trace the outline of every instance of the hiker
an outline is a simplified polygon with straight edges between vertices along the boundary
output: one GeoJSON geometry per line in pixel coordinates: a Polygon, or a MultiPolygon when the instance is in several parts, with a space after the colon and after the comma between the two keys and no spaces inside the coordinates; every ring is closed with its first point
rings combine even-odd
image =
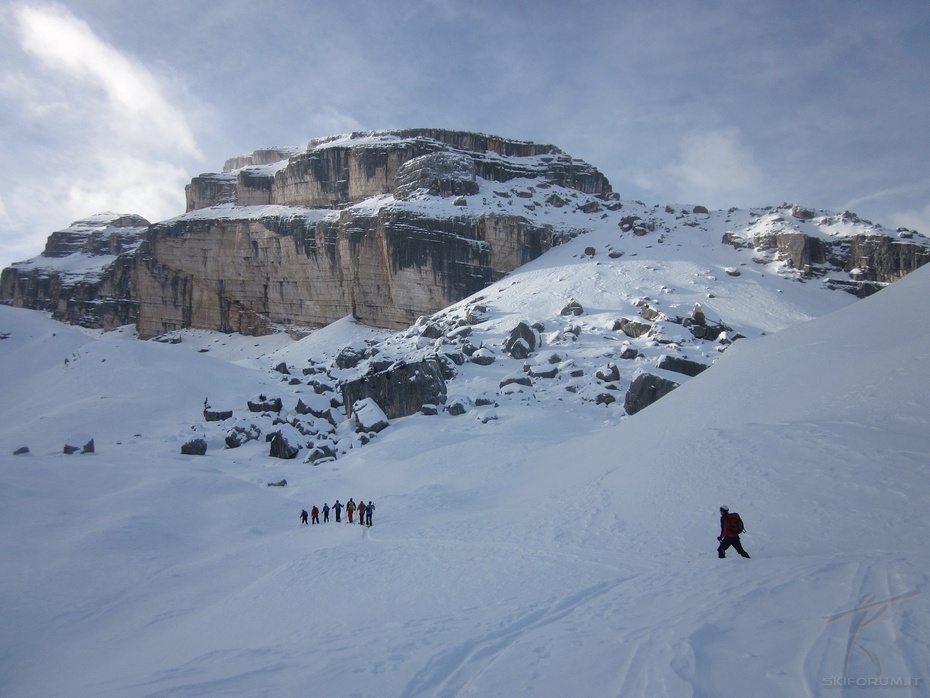
{"type": "Polygon", "coordinates": [[[375,507],[371,501],[369,501],[366,507],[366,524],[368,527],[372,526],[372,517],[373,511],[375,507]]]}
{"type": "Polygon", "coordinates": [[[350,498],[346,505],[346,509],[348,521],[349,524],[353,523],[353,515],[356,508],[354,501],[350,498]]]}
{"type": "Polygon", "coordinates": [[[308,522],[308,512],[304,509],[302,509],[300,513],[300,519],[303,524],[307,524],[308,522]]]}
{"type": "Polygon", "coordinates": [[[333,507],[335,514],[335,522],[341,522],[340,514],[341,516],[341,510],[343,506],[337,499],[333,507]]]}
{"type": "Polygon", "coordinates": [[[320,524],[319,517],[319,509],[314,505],[311,510],[311,516],[313,524],[320,524]]]}
{"type": "Polygon", "coordinates": [[[322,510],[323,514],[323,522],[325,523],[329,521],[329,514],[330,508],[327,503],[324,503],[324,506],[322,510]]]}
{"type": "Polygon", "coordinates": [[[720,544],[717,550],[719,559],[726,558],[725,551],[732,546],[743,558],[750,558],[749,554],[743,549],[739,536],[745,529],[742,521],[738,513],[734,512],[730,514],[728,506],[725,505],[720,507],[720,517],[721,531],[718,537],[720,544]]]}
{"type": "Polygon", "coordinates": [[[358,506],[358,517],[360,526],[365,524],[365,516],[366,506],[363,499],[360,499],[360,502],[358,506]]]}

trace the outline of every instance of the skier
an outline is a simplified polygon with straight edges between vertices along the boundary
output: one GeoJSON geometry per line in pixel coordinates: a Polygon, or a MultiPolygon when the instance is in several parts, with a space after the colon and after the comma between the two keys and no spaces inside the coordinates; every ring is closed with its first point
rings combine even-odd
{"type": "Polygon", "coordinates": [[[340,522],[341,520],[340,515],[341,517],[341,510],[343,506],[337,499],[333,507],[335,514],[335,522],[340,522]]]}
{"type": "Polygon", "coordinates": [[[366,507],[366,525],[370,528],[372,525],[372,517],[373,511],[375,507],[371,501],[369,501],[366,507]]]}
{"type": "Polygon", "coordinates": [[[725,558],[725,551],[732,546],[739,554],[745,558],[750,558],[749,554],[743,549],[739,536],[744,530],[743,522],[737,512],[730,513],[727,505],[720,506],[720,516],[721,531],[718,537],[720,544],[717,550],[719,559],[725,558]]]}
{"type": "Polygon", "coordinates": [[[300,519],[303,524],[307,524],[308,522],[308,513],[304,508],[300,513],[300,519]]]}
{"type": "Polygon", "coordinates": [[[322,510],[323,514],[323,521],[324,523],[329,522],[329,514],[330,508],[327,503],[324,503],[324,506],[322,510]]]}
{"type": "Polygon", "coordinates": [[[348,521],[349,524],[353,523],[353,515],[356,508],[357,507],[351,497],[346,505],[346,509],[348,521]]]}
{"type": "Polygon", "coordinates": [[[319,517],[319,509],[314,505],[311,510],[312,524],[320,524],[319,517]]]}

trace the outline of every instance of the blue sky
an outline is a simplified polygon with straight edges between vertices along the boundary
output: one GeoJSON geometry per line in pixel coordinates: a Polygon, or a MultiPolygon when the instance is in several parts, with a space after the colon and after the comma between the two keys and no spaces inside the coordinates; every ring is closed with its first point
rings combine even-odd
{"type": "Polygon", "coordinates": [[[553,144],[603,170],[620,196],[652,203],[698,203],[713,207],[776,205],[786,201],[835,211],[850,210],[889,227],[908,226],[930,235],[930,140],[927,111],[930,94],[930,4],[924,1],[716,2],[536,2],[424,0],[392,3],[345,0],[219,0],[215,2],[74,0],[67,2],[11,2],[0,9],[0,266],[39,254],[49,232],[102,210],[138,213],[154,221],[183,213],[183,186],[194,174],[221,169],[225,158],[269,145],[303,145],[309,138],[355,130],[423,126],[470,130],[553,144]]]}

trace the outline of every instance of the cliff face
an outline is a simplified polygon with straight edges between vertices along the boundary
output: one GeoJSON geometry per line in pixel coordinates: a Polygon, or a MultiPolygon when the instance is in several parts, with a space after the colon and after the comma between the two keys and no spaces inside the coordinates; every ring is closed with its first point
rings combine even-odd
{"type": "Polygon", "coordinates": [[[51,233],[42,256],[5,268],[0,276],[0,299],[15,306],[49,312],[57,320],[92,327],[108,329],[136,322],[138,306],[130,288],[134,254],[150,224],[143,218],[137,215],[104,213],[74,223],[65,229],[51,233]]]}
{"type": "Polygon", "coordinates": [[[613,226],[620,237],[657,234],[660,245],[671,234],[687,235],[693,227],[719,231],[724,243],[752,251],[753,261],[800,280],[824,277],[824,285],[866,295],[930,260],[927,239],[909,230],[893,232],[846,213],[838,215],[786,205],[754,211],[708,212],[706,208],[652,210],[632,201],[626,209],[601,172],[552,146],[457,131],[413,129],[350,134],[311,141],[306,148],[268,148],[228,160],[223,172],[198,175],[186,188],[187,213],[153,225],[138,217],[102,214],[50,235],[44,255],[2,271],[0,301],[52,312],[57,319],[106,329],[135,322],[142,338],[190,326],[259,335],[281,325],[322,326],[349,315],[375,327],[402,328],[479,290],[566,239],[602,226],[613,226]]]}
{"type": "Polygon", "coordinates": [[[237,158],[226,165],[243,165],[238,171],[198,176],[187,188],[188,214],[153,226],[139,252],[131,283],[139,301],[137,323],[142,337],[189,326],[252,333],[268,332],[273,324],[324,325],[350,314],[366,324],[399,328],[475,292],[577,231],[573,224],[546,222],[544,193],[560,192],[559,201],[575,200],[578,206],[618,205],[606,179],[595,169],[550,146],[461,132],[421,129],[357,134],[311,142],[306,151],[280,160],[281,150],[237,158]]]}

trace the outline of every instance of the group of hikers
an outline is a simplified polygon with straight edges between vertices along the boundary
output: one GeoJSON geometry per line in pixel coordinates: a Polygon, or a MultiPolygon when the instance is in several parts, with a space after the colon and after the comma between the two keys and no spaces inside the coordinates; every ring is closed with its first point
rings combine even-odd
{"type": "MultiPolygon", "coordinates": [[[[334,512],[335,522],[341,522],[342,508],[346,511],[347,519],[346,523],[353,524],[357,514],[358,524],[370,527],[372,523],[372,517],[375,506],[370,500],[366,503],[361,499],[357,505],[351,497],[344,506],[337,499],[332,508],[326,502],[320,510],[316,505],[312,506],[310,512],[303,508],[300,513],[300,519],[303,524],[319,524],[321,511],[323,516],[322,523],[329,523],[330,511],[334,512]]],[[[740,539],[740,534],[746,530],[739,514],[735,512],[729,512],[728,506],[724,505],[720,507],[720,534],[717,538],[720,544],[717,549],[719,558],[725,558],[727,549],[733,547],[743,558],[750,558],[749,554],[743,549],[740,539]]]]}
{"type": "Polygon", "coordinates": [[[370,500],[367,504],[361,499],[357,505],[351,497],[344,506],[338,499],[331,508],[326,502],[320,510],[315,504],[308,513],[304,508],[300,513],[300,519],[303,524],[308,524],[308,519],[314,524],[321,524],[320,517],[321,511],[323,516],[323,523],[329,522],[330,512],[333,512],[337,523],[342,521],[341,514],[344,507],[347,518],[346,523],[353,524],[356,514],[359,525],[372,526],[372,517],[375,506],[370,500]]]}

